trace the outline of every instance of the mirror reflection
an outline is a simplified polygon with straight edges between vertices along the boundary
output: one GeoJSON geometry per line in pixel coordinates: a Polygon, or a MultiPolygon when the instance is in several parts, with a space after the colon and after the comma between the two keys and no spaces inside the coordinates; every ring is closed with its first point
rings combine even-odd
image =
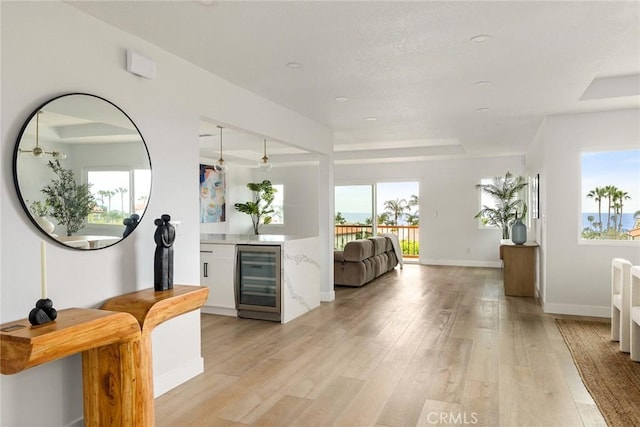
{"type": "Polygon", "coordinates": [[[147,147],[137,127],[123,111],[112,103],[95,95],[83,94],[68,94],[53,99],[42,105],[30,115],[19,134],[14,155],[14,179],[17,191],[25,212],[36,226],[46,235],[65,246],[77,249],[99,249],[116,244],[135,229],[146,209],[151,189],[151,168],[147,147]]]}

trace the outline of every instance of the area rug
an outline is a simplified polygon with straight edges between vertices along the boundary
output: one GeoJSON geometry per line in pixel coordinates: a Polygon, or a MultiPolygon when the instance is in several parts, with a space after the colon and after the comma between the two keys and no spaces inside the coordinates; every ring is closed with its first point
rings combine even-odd
{"type": "Polygon", "coordinates": [[[616,427],[640,426],[640,363],[631,361],[628,353],[620,353],[618,343],[610,341],[610,324],[598,322],[556,319],[556,323],[572,355],[575,364],[584,383],[609,426],[616,427]]]}

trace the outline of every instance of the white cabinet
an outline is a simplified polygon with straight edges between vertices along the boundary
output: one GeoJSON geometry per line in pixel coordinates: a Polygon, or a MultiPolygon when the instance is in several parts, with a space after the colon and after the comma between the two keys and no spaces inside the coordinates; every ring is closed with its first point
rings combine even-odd
{"type": "Polygon", "coordinates": [[[235,245],[223,244],[200,244],[200,285],[209,287],[209,295],[204,307],[202,307],[202,312],[206,313],[236,316],[234,288],[235,252],[235,245]]]}

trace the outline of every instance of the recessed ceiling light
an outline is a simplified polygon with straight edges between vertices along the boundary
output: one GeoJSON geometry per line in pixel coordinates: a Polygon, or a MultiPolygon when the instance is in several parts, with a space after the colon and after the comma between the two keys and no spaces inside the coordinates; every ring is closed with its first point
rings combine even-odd
{"type": "Polygon", "coordinates": [[[476,111],[482,112],[487,111],[490,109],[487,107],[480,107],[476,109],[478,110],[476,111]]]}
{"type": "Polygon", "coordinates": [[[368,117],[364,120],[371,121],[376,121],[377,119],[377,117],[369,116],[371,117],[368,117]]]}
{"type": "Polygon", "coordinates": [[[476,86],[487,86],[491,84],[491,82],[487,81],[478,81],[473,84],[476,86]]]}
{"type": "Polygon", "coordinates": [[[340,102],[344,102],[349,100],[349,98],[345,96],[339,96],[335,98],[335,100],[340,102]]]}
{"type": "Polygon", "coordinates": [[[482,43],[487,41],[492,37],[489,35],[478,35],[471,38],[470,41],[478,43],[482,43]]]}
{"type": "Polygon", "coordinates": [[[290,62],[285,65],[289,68],[296,69],[301,68],[302,65],[300,63],[296,62],[290,62]]]}

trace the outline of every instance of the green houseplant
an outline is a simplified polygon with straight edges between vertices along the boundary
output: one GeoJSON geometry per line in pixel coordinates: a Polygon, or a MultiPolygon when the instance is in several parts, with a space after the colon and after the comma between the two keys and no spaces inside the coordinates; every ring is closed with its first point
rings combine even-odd
{"type": "Polygon", "coordinates": [[[253,200],[243,203],[234,203],[235,210],[248,214],[251,218],[255,235],[259,235],[259,228],[264,224],[270,224],[272,220],[271,214],[275,211],[271,207],[274,200],[274,196],[277,190],[273,188],[272,183],[268,180],[264,180],[259,183],[248,183],[247,186],[253,193],[253,200]]]}
{"type": "Polygon", "coordinates": [[[59,160],[55,160],[55,162],[49,161],[48,166],[55,174],[57,178],[52,179],[50,184],[46,185],[41,191],[45,194],[46,198],[45,202],[49,207],[49,214],[56,219],[58,223],[66,227],[67,237],[81,229],[89,214],[96,205],[95,199],[89,190],[90,184],[77,184],[72,170],[63,168],[60,164],[59,160]]]}
{"type": "Polygon", "coordinates": [[[507,171],[504,177],[500,176],[494,177],[492,182],[488,184],[477,184],[476,187],[489,196],[495,202],[493,206],[483,205],[482,209],[474,217],[479,218],[484,224],[500,228],[502,232],[502,239],[509,239],[510,235],[510,228],[517,218],[522,218],[526,215],[527,209],[526,203],[518,197],[521,190],[527,186],[526,179],[522,176],[515,176],[507,171]]]}

